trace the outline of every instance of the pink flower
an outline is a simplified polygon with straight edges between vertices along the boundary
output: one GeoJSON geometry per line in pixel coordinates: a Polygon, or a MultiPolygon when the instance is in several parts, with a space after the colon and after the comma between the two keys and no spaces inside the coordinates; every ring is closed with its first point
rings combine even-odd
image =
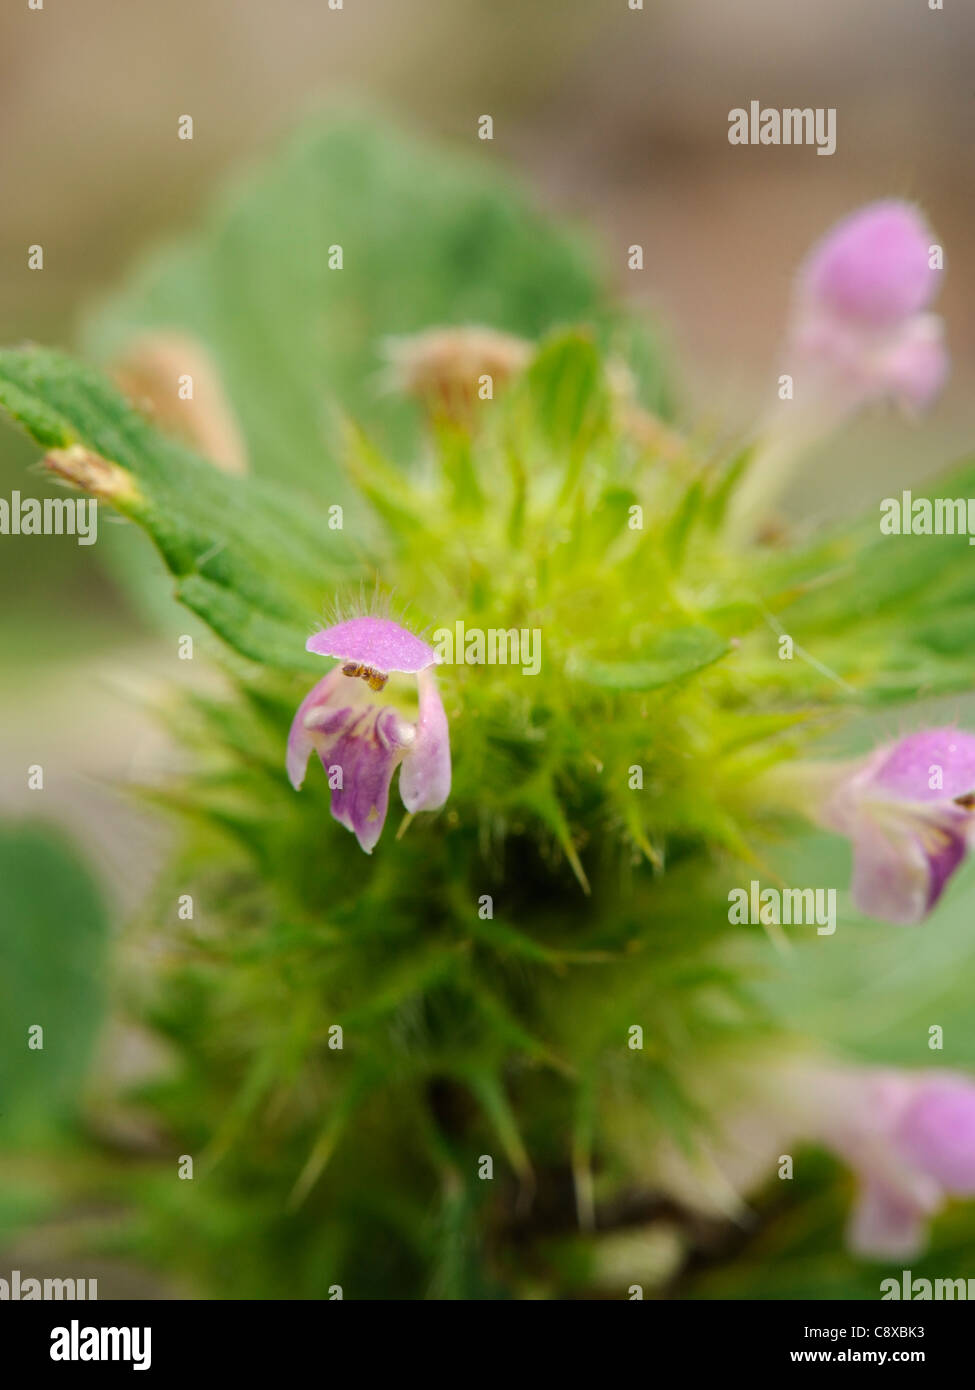
{"type": "Polygon", "coordinates": [[[854,1252],[875,1258],[901,1258],[917,1254],[925,1244],[927,1223],[949,1197],[975,1196],[975,1085],[967,1078],[949,1073],[850,1072],[829,1077],[830,1107],[822,1106],[822,1126],[818,1138],[847,1161],[859,1178],[860,1188],[847,1233],[854,1252]]]}
{"type": "Polygon", "coordinates": [[[855,763],[796,765],[782,769],[780,784],[793,802],[821,824],[850,837],[853,849],[852,897],[858,909],[867,915],[902,924],[918,923],[930,913],[967,852],[972,829],[975,786],[975,735],[948,727],[911,734],[855,763]]]}
{"type": "Polygon", "coordinates": [[[811,251],[801,271],[802,290],[808,302],[815,303],[843,320],[869,328],[889,327],[927,308],[937,293],[939,274],[929,266],[929,248],[935,238],[913,206],[896,200],[886,200],[867,205],[838,223],[811,251]]]}
{"type": "Polygon", "coordinates": [[[944,383],[948,367],[941,318],[926,312],[938,291],[941,272],[930,267],[930,248],[936,239],[917,211],[906,203],[890,200],[869,205],[839,223],[812,250],[800,270],[790,332],[788,364],[793,367],[797,407],[824,409],[833,422],[873,400],[892,399],[909,409],[919,410],[929,405],[944,383]]]}
{"type": "Polygon", "coordinates": [[[400,767],[400,795],[408,812],[439,809],[450,795],[451,769],[447,719],[431,668],[439,659],[432,647],[391,619],[367,615],[344,621],[309,638],[307,650],[339,659],[339,663],[304,697],[288,734],[287,773],[296,791],[302,785],[309,756],[316,751],[330,779],[332,816],[355,834],[362,848],[369,854],[380,837],[386,817],[392,774],[400,767]],[[393,704],[369,696],[381,693],[394,671],[416,676],[419,709],[415,720],[404,716],[393,704]]]}
{"type": "Polygon", "coordinates": [[[717,1095],[731,1099],[731,1107],[720,1116],[705,1151],[692,1162],[676,1145],[665,1145],[659,1170],[664,1188],[700,1211],[742,1214],[741,1195],[767,1181],[769,1170],[799,1146],[814,1145],[828,1149],[851,1169],[858,1185],[847,1228],[847,1241],[855,1254],[877,1259],[911,1257],[924,1249],[928,1224],[950,1198],[975,1197],[975,1080],[942,1070],[908,1072],[840,1064],[801,1054],[779,1058],[764,1057],[761,1066],[732,1067],[719,1075],[717,1095]]]}
{"type": "Polygon", "coordinates": [[[809,252],[798,273],[781,366],[792,387],[770,412],[761,429],[761,440],[729,504],[728,523],[733,530],[753,531],[776,502],[803,451],[830,434],[863,407],[887,399],[916,414],[931,404],[944,384],[949,366],[941,318],[928,310],[939,288],[941,271],[930,266],[934,236],[915,207],[894,199],[867,205],[838,224],[809,252]]]}

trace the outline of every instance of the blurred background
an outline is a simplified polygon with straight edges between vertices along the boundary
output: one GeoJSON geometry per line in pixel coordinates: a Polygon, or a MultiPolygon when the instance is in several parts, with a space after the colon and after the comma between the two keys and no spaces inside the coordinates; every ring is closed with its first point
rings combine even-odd
{"type": "MultiPolygon", "coordinates": [[[[792,514],[814,520],[863,509],[880,496],[935,473],[969,448],[975,425],[975,268],[971,260],[974,9],[949,0],[940,12],[920,0],[645,0],[642,12],[619,0],[353,0],[332,12],[324,0],[49,0],[33,12],[23,0],[0,11],[0,189],[0,339],[76,347],[84,316],[150,247],[194,229],[226,175],[267,155],[306,111],[325,105],[376,108],[395,124],[515,173],[539,207],[589,235],[617,296],[658,323],[671,354],[681,419],[720,433],[747,428],[775,391],[777,349],[795,266],[813,240],[846,211],[879,196],[906,196],[923,206],[947,252],[943,302],[954,368],[949,388],[922,429],[874,415],[814,456],[787,501],[792,514]],[[826,159],[810,148],[730,147],[727,112],[754,99],[767,106],[836,107],[837,151],[826,159]],[[645,247],[645,270],[628,271],[625,252],[636,241],[645,247]],[[176,139],[176,119],[186,112],[195,120],[193,141],[176,139]],[[478,116],[494,117],[494,142],[476,140],[478,116]],[[44,271],[27,269],[27,247],[44,245],[44,271]]],[[[95,546],[3,536],[0,540],[0,813],[16,823],[0,861],[19,881],[51,884],[46,921],[77,920],[76,954],[60,961],[67,993],[80,975],[91,982],[79,1035],[98,1046],[97,999],[105,968],[102,943],[141,899],[165,844],[159,825],[118,789],[167,760],[167,745],[143,703],[158,676],[171,674],[172,637],[186,626],[176,611],[154,624],[133,604],[95,546]],[[44,793],[27,790],[26,767],[45,765],[44,793]]],[[[31,468],[38,452],[5,427],[0,437],[0,494],[46,495],[48,486],[31,468]]],[[[7,879],[3,902],[8,948],[19,902],[7,879]]],[[[958,941],[970,912],[971,891],[956,907],[958,941]]],[[[32,1256],[17,1246],[0,1268],[32,1256]]]]}

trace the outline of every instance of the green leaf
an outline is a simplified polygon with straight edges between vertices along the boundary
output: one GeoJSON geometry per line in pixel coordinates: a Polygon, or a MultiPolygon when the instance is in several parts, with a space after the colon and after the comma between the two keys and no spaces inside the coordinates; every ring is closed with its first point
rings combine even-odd
{"type": "Polygon", "coordinates": [[[74,850],[59,832],[44,826],[27,824],[0,830],[0,881],[3,885],[3,917],[0,932],[0,1131],[22,1139],[34,1128],[42,1129],[75,1113],[103,1013],[105,997],[108,920],[96,886],[74,850]],[[29,1028],[43,1028],[43,1048],[28,1048],[29,1028]]]}
{"type": "Polygon", "coordinates": [[[102,377],[59,353],[44,349],[0,351],[0,405],[42,445],[55,447],[44,459],[51,471],[105,500],[148,532],[176,580],[176,596],[244,657],[289,669],[319,671],[321,664],[303,648],[326,596],[344,570],[345,544],[342,531],[330,530],[327,517],[311,498],[288,498],[260,480],[230,477],[154,430],[102,377]]]}
{"type": "Polygon", "coordinates": [[[689,536],[700,515],[704,501],[704,489],[701,481],[696,481],[688,488],[678,509],[666,532],[665,543],[668,561],[672,570],[676,572],[680,569],[689,536]]]}
{"type": "Polygon", "coordinates": [[[552,450],[574,460],[586,454],[599,434],[607,429],[609,422],[609,393],[605,382],[602,358],[590,337],[578,331],[558,335],[543,345],[528,370],[525,384],[541,431],[552,450]]]}

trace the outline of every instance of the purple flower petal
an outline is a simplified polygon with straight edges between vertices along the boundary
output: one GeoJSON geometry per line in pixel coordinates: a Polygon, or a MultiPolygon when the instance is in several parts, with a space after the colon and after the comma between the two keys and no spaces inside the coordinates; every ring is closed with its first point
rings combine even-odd
{"type": "Polygon", "coordinates": [[[897,1131],[897,1145],[916,1167],[932,1177],[948,1192],[961,1196],[975,1196],[975,1086],[965,1078],[948,1075],[925,1080],[903,1113],[897,1131]]]}
{"type": "MultiPolygon", "coordinates": [[[[287,772],[294,790],[300,789],[305,777],[308,760],[316,745],[315,735],[311,726],[316,716],[322,711],[327,711],[337,692],[337,688],[343,679],[340,669],[336,667],[314,686],[304,698],[294,717],[289,734],[287,752],[287,772]]],[[[359,695],[358,682],[345,681],[350,697],[359,695]]]]}
{"type": "Polygon", "coordinates": [[[413,726],[402,720],[394,709],[369,703],[367,686],[344,677],[338,666],[310,691],[299,707],[289,735],[287,764],[289,777],[296,790],[302,785],[310,752],[317,752],[331,781],[332,769],[340,769],[341,785],[332,788],[331,809],[334,817],[356,835],[364,851],[370,854],[381,833],[387,814],[389,786],[396,767],[413,740],[413,726]]]}
{"type": "Polygon", "coordinates": [[[918,840],[905,828],[889,825],[879,826],[864,819],[853,839],[853,872],[851,886],[852,898],[858,910],[868,916],[903,925],[917,924],[927,915],[930,893],[930,877],[927,859],[918,840]]]}
{"type": "Polygon", "coordinates": [[[946,812],[954,820],[955,824],[942,823],[932,831],[932,839],[927,842],[926,849],[929,877],[926,912],[930,912],[939,900],[951,876],[961,864],[968,850],[969,814],[960,812],[946,812]]]}
{"type": "Polygon", "coordinates": [[[926,1242],[926,1219],[930,1214],[930,1208],[913,1202],[908,1196],[879,1182],[868,1182],[856,1200],[847,1231],[847,1242],[854,1253],[874,1259],[906,1258],[920,1253],[926,1242]]]}
{"type": "Polygon", "coordinates": [[[365,616],[348,620],[313,635],[305,644],[308,651],[370,666],[383,673],[396,672],[414,674],[439,661],[435,650],[401,625],[390,619],[371,616],[365,616]]]}
{"type": "Polygon", "coordinates": [[[891,399],[913,413],[931,404],[947,377],[948,363],[941,318],[925,310],[939,288],[940,272],[928,265],[933,234],[913,207],[898,201],[886,201],[864,207],[830,231],[811,252],[800,271],[789,330],[785,363],[795,381],[795,404],[782,419],[782,428],[806,442],[838,426],[844,419],[873,402],[891,399]]]}
{"type": "Polygon", "coordinates": [[[968,798],[975,792],[975,735],[949,727],[928,730],[907,736],[855,763],[801,767],[795,770],[796,790],[808,789],[808,812],[822,824],[851,838],[854,854],[852,893],[858,909],[871,916],[901,924],[917,923],[929,914],[966,855],[975,822],[968,798]]]}
{"type": "Polygon", "coordinates": [[[379,838],[385,823],[391,779],[407,745],[403,723],[393,709],[369,706],[347,722],[329,746],[318,749],[327,774],[334,767],[341,768],[342,786],[333,788],[331,802],[332,816],[356,835],[362,850],[370,854],[379,838]]]}
{"type": "Polygon", "coordinates": [[[444,804],[449,794],[451,783],[451,764],[447,718],[433,672],[424,669],[418,676],[419,700],[419,716],[415,741],[404,761],[400,776],[400,794],[407,811],[435,810],[444,804]]]}
{"type": "Polygon", "coordinates": [[[800,275],[804,296],[842,318],[854,321],[866,328],[886,328],[926,308],[937,294],[940,273],[929,266],[929,247],[936,239],[917,211],[908,204],[897,201],[882,201],[861,209],[835,226],[811,252],[800,275]]]}
{"type": "Polygon", "coordinates": [[[886,757],[872,769],[871,781],[892,796],[913,801],[950,800],[975,791],[975,735],[949,727],[942,727],[906,736],[890,747],[886,757]],[[940,769],[940,777],[933,775],[933,769],[940,769]],[[931,781],[942,783],[932,787],[931,781]]]}
{"type": "Polygon", "coordinates": [[[907,411],[920,411],[926,409],[942,390],[949,373],[949,356],[944,341],[944,322],[935,315],[923,314],[905,323],[886,349],[878,365],[877,380],[883,395],[891,397],[907,411]]]}
{"type": "Polygon", "coordinates": [[[922,805],[890,803],[864,807],[853,839],[854,861],[852,896],[859,910],[870,916],[905,925],[919,923],[935,906],[949,879],[965,857],[969,814],[950,805],[927,809],[922,805]]]}
{"type": "Polygon", "coordinates": [[[918,1077],[910,1073],[855,1068],[815,1071],[803,1086],[812,1112],[811,1134],[847,1161],[861,1183],[846,1237],[854,1252],[877,1259],[914,1254],[924,1246],[926,1221],[944,1201],[944,1191],[935,1176],[917,1166],[898,1140],[899,1130],[919,1087],[918,1077]]]}

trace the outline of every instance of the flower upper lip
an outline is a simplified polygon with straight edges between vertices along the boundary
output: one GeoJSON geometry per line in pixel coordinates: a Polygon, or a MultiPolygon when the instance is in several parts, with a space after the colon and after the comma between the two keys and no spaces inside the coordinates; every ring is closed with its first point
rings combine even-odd
{"type": "Polygon", "coordinates": [[[393,620],[375,616],[364,616],[346,620],[311,636],[306,643],[306,650],[320,655],[367,664],[386,674],[393,672],[415,674],[440,661],[434,648],[393,620]]]}

